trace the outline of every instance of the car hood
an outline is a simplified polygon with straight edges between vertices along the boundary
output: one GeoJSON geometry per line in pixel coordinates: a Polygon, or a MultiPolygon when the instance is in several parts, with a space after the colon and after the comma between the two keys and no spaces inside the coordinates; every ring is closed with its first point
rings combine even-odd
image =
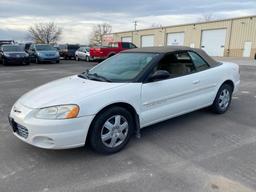
{"type": "Polygon", "coordinates": [[[114,83],[95,81],[81,78],[76,75],[56,80],[46,84],[34,89],[22,96],[18,101],[21,104],[30,108],[40,108],[64,104],[78,104],[86,98],[94,95],[98,93],[102,93],[105,91],[121,86],[125,85],[127,83],[114,83]]]}
{"type": "Polygon", "coordinates": [[[24,51],[20,51],[18,52],[4,52],[4,54],[7,54],[13,57],[19,56],[17,57],[22,57],[27,55],[24,51]]]}

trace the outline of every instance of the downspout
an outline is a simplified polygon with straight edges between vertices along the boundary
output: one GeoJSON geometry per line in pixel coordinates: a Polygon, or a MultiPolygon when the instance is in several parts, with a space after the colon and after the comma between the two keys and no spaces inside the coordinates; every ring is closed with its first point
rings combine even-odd
{"type": "Polygon", "coordinates": [[[230,50],[231,42],[233,27],[233,18],[231,21],[231,24],[229,36],[228,50],[227,54],[228,53],[227,55],[229,58],[230,54],[230,50]]]}

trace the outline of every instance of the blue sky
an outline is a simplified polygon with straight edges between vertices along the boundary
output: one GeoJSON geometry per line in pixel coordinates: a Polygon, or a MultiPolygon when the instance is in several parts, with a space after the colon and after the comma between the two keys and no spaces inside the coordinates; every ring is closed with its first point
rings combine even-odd
{"type": "Polygon", "coordinates": [[[91,1],[85,0],[0,0],[0,39],[7,39],[24,40],[27,36],[27,28],[35,23],[42,22],[49,22],[53,21],[63,28],[63,33],[61,42],[84,43],[88,42],[89,35],[94,24],[106,22],[112,25],[114,32],[134,29],[132,21],[137,20],[139,29],[146,28],[153,26],[164,25],[171,25],[195,22],[199,21],[203,15],[212,15],[212,18],[219,19],[244,16],[249,15],[256,15],[256,4],[255,0],[191,0],[184,1],[176,0],[131,0],[127,1],[119,0],[95,0],[91,1]]]}

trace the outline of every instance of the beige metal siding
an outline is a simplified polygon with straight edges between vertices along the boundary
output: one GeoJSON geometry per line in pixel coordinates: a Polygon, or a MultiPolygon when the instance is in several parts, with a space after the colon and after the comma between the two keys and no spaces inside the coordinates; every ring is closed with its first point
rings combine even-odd
{"type": "Polygon", "coordinates": [[[132,36],[133,42],[135,44],[139,47],[141,46],[141,36],[146,35],[154,35],[154,46],[163,46],[167,45],[167,33],[173,33],[184,32],[185,35],[184,40],[184,46],[190,46],[190,44],[194,44],[196,48],[201,48],[201,41],[202,31],[205,30],[223,29],[224,28],[227,30],[226,35],[224,56],[228,56],[241,57],[243,56],[243,50],[245,41],[252,41],[252,46],[251,57],[253,57],[256,52],[256,16],[251,16],[253,17],[248,17],[232,19],[225,20],[191,24],[176,26],[171,26],[160,28],[139,30],[137,31],[122,32],[118,33],[114,33],[114,41],[120,41],[122,37],[128,36],[132,36]]]}
{"type": "Polygon", "coordinates": [[[232,50],[230,54],[230,56],[238,57],[242,57],[243,53],[244,43],[247,41],[252,42],[252,46],[251,57],[253,57],[256,51],[256,17],[252,17],[254,18],[238,19],[233,21],[233,29],[231,35],[231,39],[230,46],[232,50]]]}

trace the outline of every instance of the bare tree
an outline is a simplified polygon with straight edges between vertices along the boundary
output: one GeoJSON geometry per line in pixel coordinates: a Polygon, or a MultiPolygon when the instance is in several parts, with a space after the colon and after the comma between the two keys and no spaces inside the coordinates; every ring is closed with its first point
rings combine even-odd
{"type": "Polygon", "coordinates": [[[62,33],[62,29],[57,26],[54,22],[49,22],[51,23],[39,23],[32,26],[28,29],[29,37],[29,39],[33,40],[35,43],[39,43],[54,44],[58,42],[62,33]]]}
{"type": "Polygon", "coordinates": [[[152,23],[151,27],[154,28],[161,28],[163,26],[161,24],[157,23],[152,23]]]}
{"type": "Polygon", "coordinates": [[[206,22],[216,20],[216,18],[213,14],[209,13],[210,14],[204,14],[197,20],[200,22],[206,22]]]}
{"type": "Polygon", "coordinates": [[[98,45],[102,46],[103,42],[103,36],[108,34],[111,33],[112,29],[112,26],[111,25],[107,23],[102,23],[104,24],[99,24],[95,25],[92,32],[90,36],[90,45],[98,45]]]}

